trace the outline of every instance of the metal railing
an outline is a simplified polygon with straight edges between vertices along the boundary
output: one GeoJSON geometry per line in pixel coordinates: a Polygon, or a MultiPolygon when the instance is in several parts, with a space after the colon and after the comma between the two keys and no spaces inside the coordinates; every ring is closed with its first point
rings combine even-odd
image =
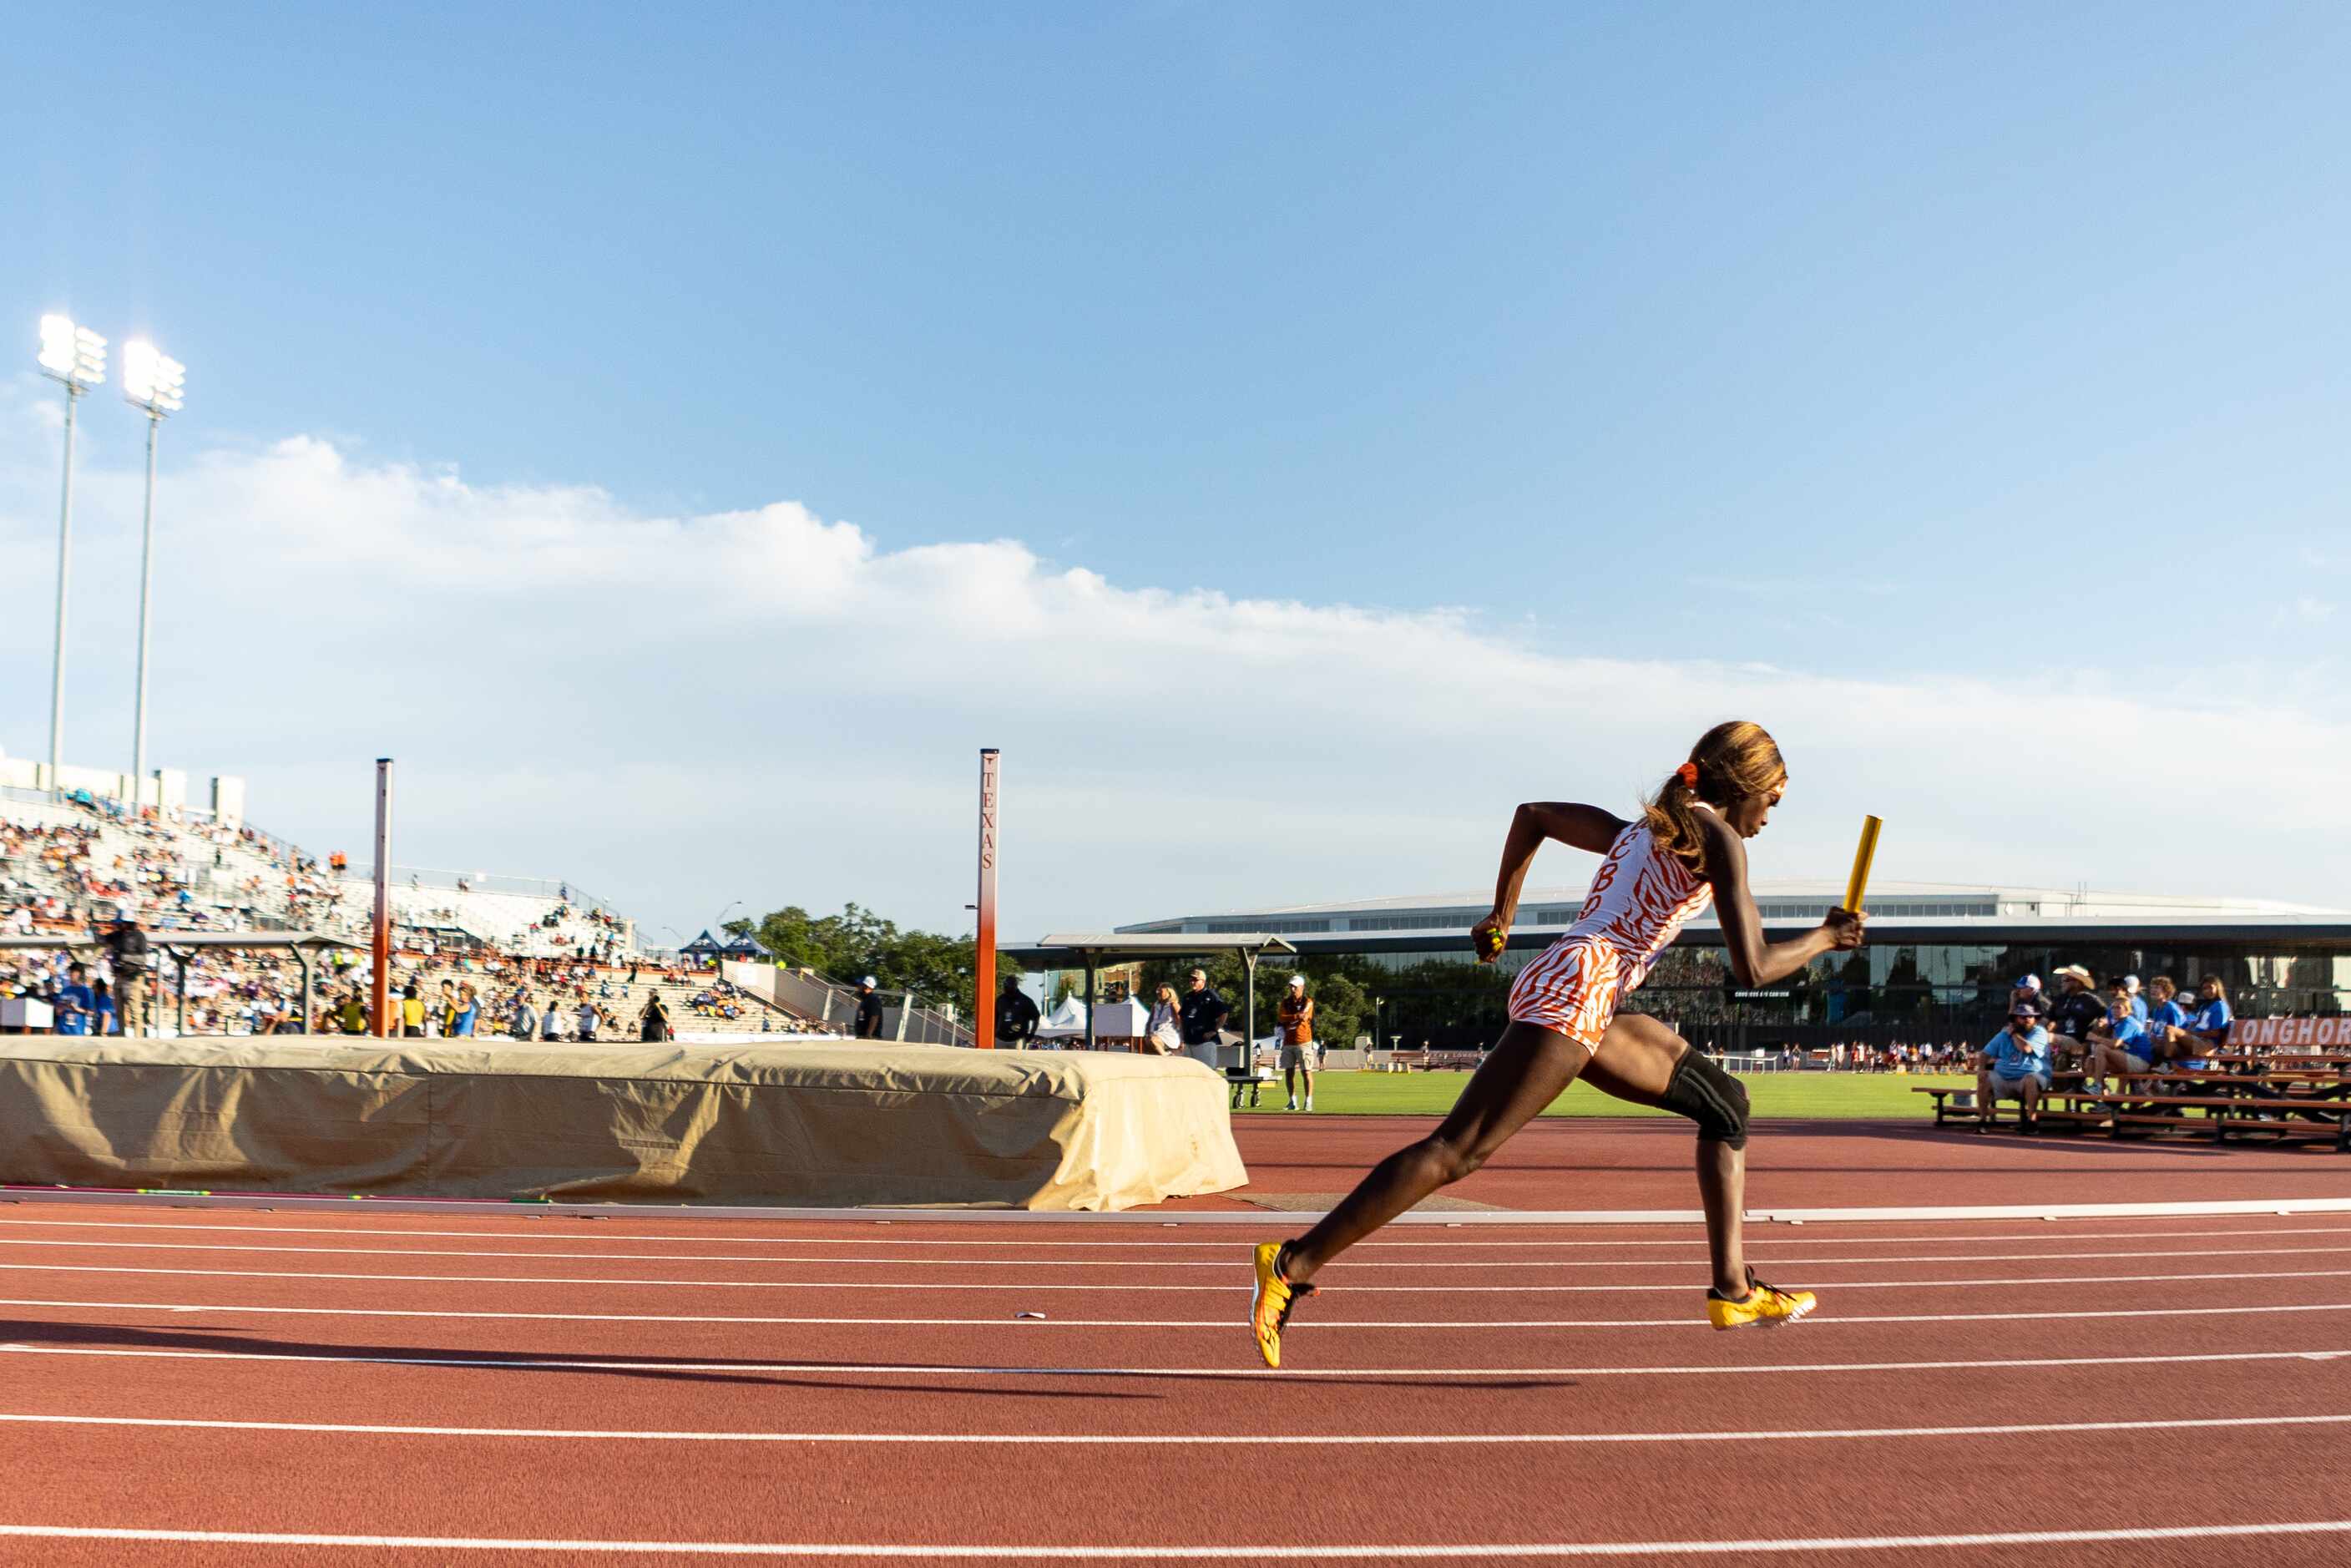
{"type": "MultiPolygon", "coordinates": [[[[579,883],[564,879],[551,879],[395,865],[391,869],[392,885],[442,890],[510,894],[552,899],[577,907],[597,910],[617,920],[630,918],[609,901],[587,892],[579,883]]],[[[353,866],[339,874],[341,881],[372,884],[373,866],[353,866]]]]}
{"type": "MultiPolygon", "coordinates": [[[[844,1029],[853,1024],[860,1001],[855,988],[817,975],[768,964],[726,960],[721,965],[721,976],[742,989],[802,1017],[844,1029]]],[[[881,1030],[885,1040],[971,1047],[977,1043],[973,1030],[945,1009],[925,1005],[909,992],[886,993],[881,1030]]]]}

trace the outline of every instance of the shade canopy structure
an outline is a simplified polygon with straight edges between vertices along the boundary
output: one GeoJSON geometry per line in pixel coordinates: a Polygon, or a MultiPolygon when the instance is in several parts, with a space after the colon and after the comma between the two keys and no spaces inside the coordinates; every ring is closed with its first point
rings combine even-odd
{"type": "Polygon", "coordinates": [[[680,949],[681,955],[697,956],[713,956],[720,955],[726,951],[726,945],[714,938],[706,929],[680,949]]]}
{"type": "MultiPolygon", "coordinates": [[[[242,932],[199,932],[149,929],[148,935],[152,948],[172,958],[181,971],[179,1025],[184,1029],[186,966],[189,956],[204,950],[272,950],[291,952],[302,974],[303,1024],[308,1029],[314,1010],[314,965],[317,956],[330,950],[367,951],[368,944],[345,937],[311,931],[242,932]]],[[[94,930],[73,936],[0,936],[0,951],[87,951],[101,947],[101,939],[94,930]]]]}
{"type": "MultiPolygon", "coordinates": [[[[1254,979],[1258,961],[1270,954],[1295,954],[1299,949],[1285,937],[1268,933],[1232,933],[1211,936],[1185,933],[1050,934],[1030,946],[1001,948],[1007,955],[1029,967],[1067,967],[1073,957],[1086,975],[1085,997],[1090,999],[1094,996],[1096,973],[1102,964],[1154,957],[1205,956],[1219,953],[1236,953],[1242,958],[1249,978],[1245,996],[1246,1038],[1254,1036],[1254,979]]],[[[1092,1049],[1097,1036],[1090,1017],[1086,1038],[1088,1049],[1092,1049]]]]}

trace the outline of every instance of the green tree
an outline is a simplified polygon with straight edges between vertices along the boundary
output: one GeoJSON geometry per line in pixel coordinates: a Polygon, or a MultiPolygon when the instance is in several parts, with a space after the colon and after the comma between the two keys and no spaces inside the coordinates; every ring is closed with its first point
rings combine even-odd
{"type": "MultiPolygon", "coordinates": [[[[741,919],[726,924],[729,934],[753,934],[782,967],[809,969],[846,985],[870,973],[883,992],[913,991],[920,1002],[932,1006],[953,1005],[961,1019],[975,1017],[976,944],[973,938],[905,928],[852,902],[838,915],[811,916],[802,906],[787,906],[756,920],[741,919]]],[[[997,956],[998,982],[1023,972],[1018,962],[1000,952],[997,956]]]]}

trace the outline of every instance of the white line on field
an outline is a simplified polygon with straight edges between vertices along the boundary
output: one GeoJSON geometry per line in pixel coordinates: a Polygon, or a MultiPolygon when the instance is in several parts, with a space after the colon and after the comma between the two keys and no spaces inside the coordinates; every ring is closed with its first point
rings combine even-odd
{"type": "MultiPolygon", "coordinates": [[[[1207,1329],[1229,1332],[1237,1320],[1230,1317],[1204,1320],[1063,1318],[1008,1320],[1001,1314],[986,1317],[871,1317],[502,1312],[120,1301],[0,1298],[0,1306],[61,1310],[539,1322],[700,1323],[716,1324],[877,1327],[935,1326],[1007,1327],[1026,1333],[1051,1328],[1207,1329]]],[[[2351,1302],[1907,1314],[1815,1314],[1805,1319],[1806,1327],[1865,1324],[2209,1317],[2351,1312],[2351,1302]]],[[[1478,1320],[1331,1319],[1319,1316],[1293,1326],[1292,1332],[1336,1330],[1434,1330],[1712,1328],[1703,1318],[1478,1320]]]]}
{"type": "Polygon", "coordinates": [[[516,1427],[0,1413],[0,1424],[402,1437],[538,1439],[607,1442],[686,1442],[892,1446],[1256,1447],[1434,1447],[1635,1445],[2002,1437],[2125,1432],[2318,1427],[2351,1425],[2351,1414],[2311,1414],[2252,1416],[1882,1427],[1574,1433],[1442,1434],[1046,1434],[882,1433],[516,1427]]]}
{"type": "Polygon", "coordinates": [[[513,1356],[444,1356],[42,1345],[0,1342],[0,1354],[21,1355],[513,1370],[679,1374],[891,1375],[1026,1378],[1070,1377],[1222,1381],[1257,1378],[1396,1379],[1484,1379],[1899,1372],[2074,1367],[2106,1368],[2153,1365],[2297,1361],[2323,1364],[2351,1356],[2351,1348],[2196,1354],[1886,1362],[1755,1364],[1707,1366],[1689,1365],[1503,1368],[1292,1368],[1276,1372],[1251,1367],[1083,1366],[1018,1366],[922,1363],[708,1362],[513,1356]]]}
{"type": "MultiPolygon", "coordinates": [[[[1231,1293],[1249,1290],[1248,1283],[1139,1283],[859,1281],[371,1273],[335,1271],[227,1270],[72,1263],[0,1263],[0,1270],[253,1279],[280,1279],[401,1282],[831,1291],[967,1292],[978,1291],[1048,1291],[1231,1293]]],[[[1960,1279],[1834,1281],[1829,1288],[1839,1290],[1918,1289],[2328,1278],[2351,1277],[2351,1270],[2326,1270],[1967,1278],[1960,1279]]],[[[1589,1294],[1687,1291],[1687,1283],[1585,1284],[1513,1284],[1502,1285],[1347,1285],[1349,1293],[1476,1294],[1589,1294]]]]}
{"type": "Polygon", "coordinates": [[[1648,1558],[1700,1555],[1806,1554],[1846,1552],[2258,1539],[2351,1532],[2351,1520],[2212,1525],[2147,1526],[1970,1533],[1613,1542],[1309,1545],[1293,1542],[1210,1546],[751,1542],[372,1535],[147,1529],[0,1523],[0,1537],[204,1545],[236,1545],[443,1552],[534,1552],[569,1554],[651,1554],[835,1559],[1041,1561],[1326,1561],[1648,1558]]]}
{"type": "MultiPolygon", "coordinates": [[[[1232,1270],[1239,1254],[1218,1260],[936,1258],[652,1253],[296,1245],[256,1243],[0,1238],[0,1247],[329,1255],[609,1261],[713,1261],[768,1265],[805,1265],[834,1268],[970,1269],[1001,1268],[1232,1270]]],[[[2351,1246],[2286,1246],[1992,1253],[1980,1252],[1871,1257],[1796,1256],[1772,1258],[1774,1267],[2012,1261],[2069,1261],[2095,1260],[2335,1255],[2351,1253],[2351,1246]]],[[[1506,1265],[1489,1260],[1407,1261],[1382,1259],[1350,1262],[1349,1275],[1366,1270],[1579,1269],[1680,1268],[1685,1259],[1511,1259],[1506,1265]]]]}

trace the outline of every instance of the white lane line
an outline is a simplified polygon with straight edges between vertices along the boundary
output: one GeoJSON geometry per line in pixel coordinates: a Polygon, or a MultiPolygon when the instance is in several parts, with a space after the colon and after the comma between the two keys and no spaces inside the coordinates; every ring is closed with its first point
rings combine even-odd
{"type": "MultiPolygon", "coordinates": [[[[880,1267],[940,1270],[965,1268],[1157,1269],[1231,1270],[1238,1254],[1219,1260],[930,1258],[553,1251],[392,1247],[352,1247],[252,1243],[56,1239],[0,1237],[0,1247],[101,1249],[116,1250],[219,1252],[606,1261],[697,1261],[852,1268],[880,1267]]],[[[1994,1261],[2066,1262],[2093,1260],[2338,1255],[2351,1252],[2351,1246],[2289,1246],[2197,1249],[1928,1254],[1872,1257],[1802,1256],[1772,1258],[1772,1267],[1939,1263],[1970,1264],[1994,1261]]],[[[1366,1270],[1575,1269],[1680,1268],[1687,1265],[1679,1259],[1531,1259],[1500,1263],[1477,1260],[1441,1261],[1356,1260],[1346,1265],[1349,1274],[1366,1270]]]]}
{"type": "MultiPolygon", "coordinates": [[[[508,1312],[121,1301],[0,1298],[0,1305],[56,1310],[541,1322],[699,1323],[706,1324],[872,1327],[943,1326],[1007,1328],[1027,1333],[1052,1328],[1205,1329],[1229,1332],[1237,1321],[1229,1316],[1207,1320],[1055,1318],[1015,1321],[999,1314],[987,1317],[877,1317],[508,1312]]],[[[1999,1322],[2076,1320],[2214,1317],[2351,1312],[2351,1302],[1905,1314],[1816,1313],[1804,1319],[1807,1327],[1857,1324],[1999,1322]]],[[[1296,1323],[1291,1331],[1365,1330],[1625,1329],[1667,1328],[1711,1330],[1711,1324],[1698,1317],[1606,1319],[1470,1320],[1333,1319],[1320,1316],[1296,1323]]]]}
{"type": "Polygon", "coordinates": [[[1848,1552],[2263,1539],[2351,1532],[2351,1520],[2214,1525],[2150,1526],[1969,1533],[1611,1542],[1309,1545],[1291,1542],[1213,1546],[751,1542],[372,1535],[148,1529],[0,1523],[0,1537],[161,1543],[458,1552],[534,1552],[566,1554],[650,1554],[836,1559],[1044,1561],[1326,1561],[1649,1558],[1699,1555],[1815,1554],[1848,1552]]]}
{"type": "Polygon", "coordinates": [[[1155,1380],[1327,1379],[1485,1379],[1900,1372],[2162,1365],[2298,1361],[2321,1364],[2351,1356],[2351,1348],[2167,1354],[1835,1363],[1738,1364],[1724,1365],[1436,1368],[1358,1367],[1262,1369],[1254,1367],[1081,1366],[716,1361],[708,1362],[513,1356],[442,1356],[45,1345],[0,1342],[0,1354],[106,1358],[473,1369],[681,1374],[893,1375],[1022,1378],[1087,1377],[1155,1380]]]}
{"type": "Polygon", "coordinates": [[[0,1424],[367,1436],[537,1439],[592,1442],[683,1442],[891,1446],[1252,1447],[1437,1447],[1643,1445],[2032,1436],[2176,1430],[2303,1427],[2351,1425],[2351,1414],[2313,1414],[2254,1416],[1880,1427],[1639,1432],[1467,1434],[1196,1434],[883,1433],[514,1427],[0,1413],[0,1424]]]}
{"type": "MultiPolygon", "coordinates": [[[[408,1229],[380,1226],[311,1226],[229,1223],[0,1218],[0,1227],[349,1236],[389,1239],[412,1238],[564,1242],[636,1242],[680,1245],[869,1247],[1049,1249],[1199,1250],[1247,1255],[1248,1240],[1206,1241],[1143,1238],[1117,1240],[1053,1240],[856,1237],[679,1236],[565,1228],[563,1236],[532,1236],[527,1231],[495,1229],[408,1229]]],[[[1748,1248],[1817,1245],[1860,1246],[2033,1241],[2060,1246],[2078,1240],[2197,1239],[2314,1235],[2351,1236],[2351,1226],[2309,1226],[2241,1228],[2112,1231],[2077,1231],[2063,1228],[1982,1235],[1908,1235],[1883,1237],[1750,1235],[1748,1248]]],[[[1408,1250],[1506,1249],[1677,1248],[1697,1258],[1705,1256],[1701,1236],[1672,1239],[1495,1239],[1475,1235],[1458,1239],[1409,1240],[1368,1239],[1356,1248],[1408,1250]]],[[[843,1221],[879,1229],[902,1221],[843,1221]]]]}
{"type": "MultiPolygon", "coordinates": [[[[5,1271],[402,1282],[832,1291],[966,1292],[978,1291],[1162,1293],[1247,1292],[1249,1284],[874,1281],[368,1273],[363,1272],[202,1269],[64,1263],[0,1263],[5,1271]]],[[[1823,1287],[1841,1291],[1886,1289],[1941,1290],[1949,1288],[2335,1278],[2351,1276],[2351,1270],[2322,1270],[1895,1280],[1827,1282],[1823,1287]]],[[[1342,1287],[1352,1294],[1595,1294],[1689,1291],[1686,1283],[1448,1285],[1351,1284],[1342,1287]]]]}

